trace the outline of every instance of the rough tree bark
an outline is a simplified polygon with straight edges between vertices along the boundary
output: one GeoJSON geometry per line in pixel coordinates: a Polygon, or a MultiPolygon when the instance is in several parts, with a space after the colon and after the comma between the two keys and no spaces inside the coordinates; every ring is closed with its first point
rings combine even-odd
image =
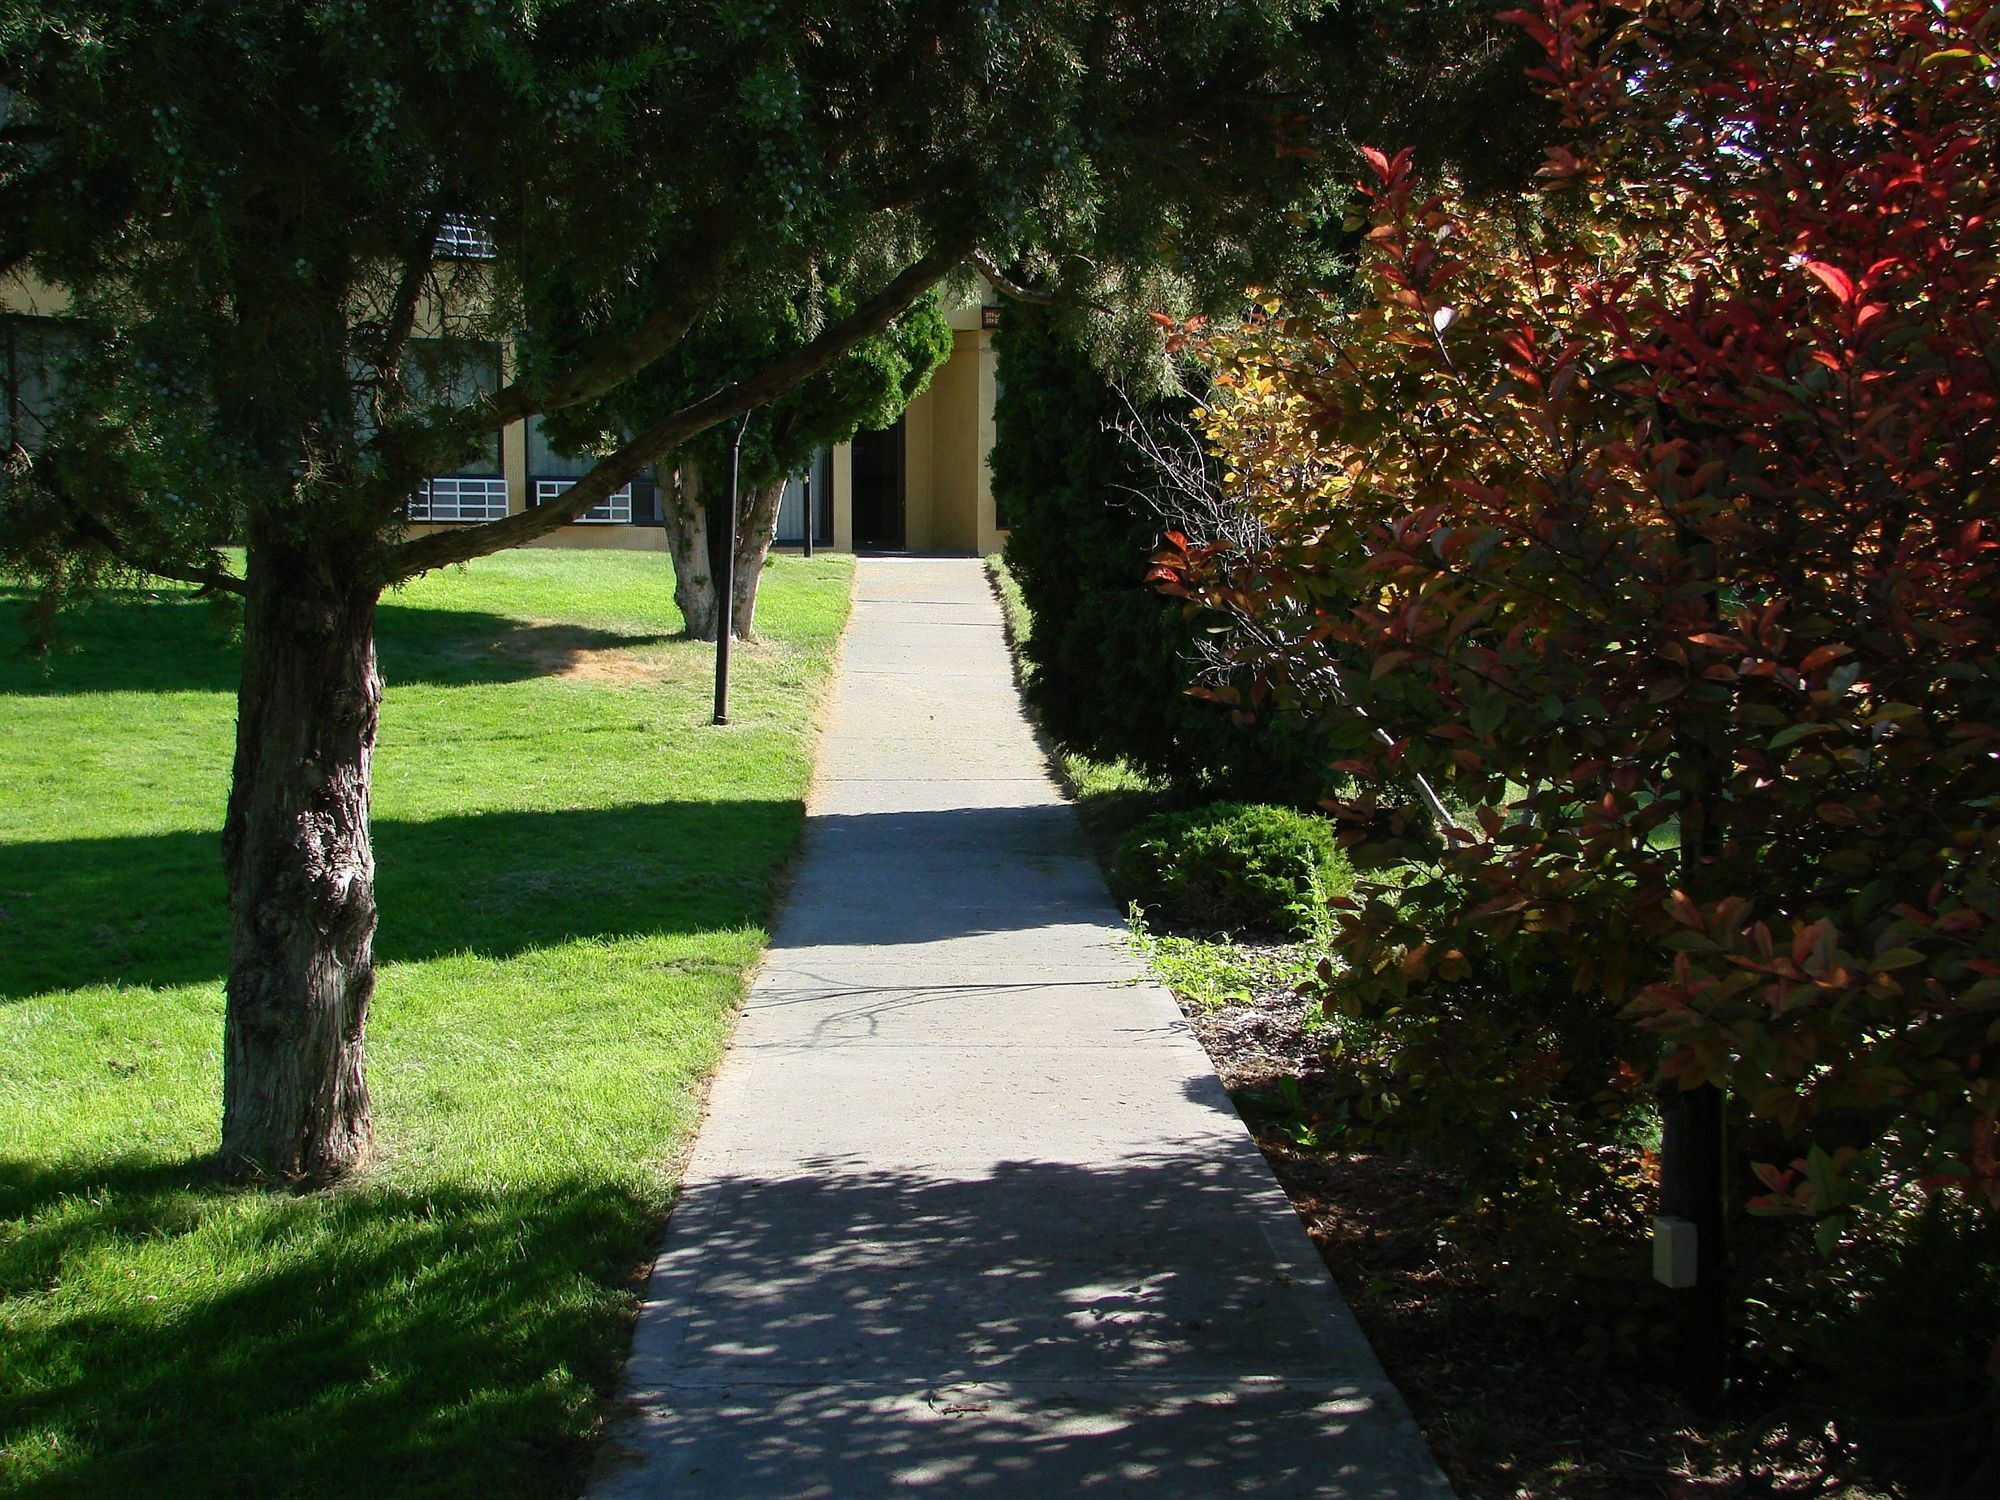
{"type": "Polygon", "coordinates": [[[672,466],[663,497],[662,518],[673,566],[675,598],[684,620],[687,637],[698,640],[715,640],[716,601],[707,524],[707,484],[697,465],[685,461],[672,466]]]}
{"type": "MultiPolygon", "coordinates": [[[[722,538],[720,527],[711,530],[710,521],[718,517],[727,492],[727,477],[706,474],[694,463],[679,464],[662,513],[675,574],[675,596],[691,639],[714,641],[718,616],[717,577],[720,571],[722,538]]],[[[752,639],[758,586],[774,535],[785,482],[745,490],[739,498],[736,548],[732,584],[732,634],[737,638],[752,639]]]]}
{"type": "Polygon", "coordinates": [[[738,542],[733,574],[732,627],[737,638],[753,639],[757,596],[762,574],[774,536],[786,481],[781,478],[775,482],[746,492],[739,507],[738,542]]]}
{"type": "Polygon", "coordinates": [[[374,982],[372,943],[376,920],[369,824],[370,775],[382,690],[373,647],[378,585],[360,572],[368,545],[307,551],[253,540],[249,551],[234,775],[223,837],[232,922],[224,1046],[224,1110],[220,1169],[234,1178],[326,1179],[365,1160],[372,1140],[362,1034],[374,982]]]}

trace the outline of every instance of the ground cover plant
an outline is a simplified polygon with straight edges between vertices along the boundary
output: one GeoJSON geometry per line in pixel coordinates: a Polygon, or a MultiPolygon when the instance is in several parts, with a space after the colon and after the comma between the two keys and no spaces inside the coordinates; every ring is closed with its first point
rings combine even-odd
{"type": "MultiPolygon", "coordinates": [[[[1347,907],[1321,985],[1329,1008],[1384,1040],[1386,1101],[1427,1148],[1490,1172],[1481,1197],[1513,1226],[1597,1197],[1564,1180],[1582,1148],[1642,1146],[1655,1101],[1666,1128],[1661,1189],[1702,1225],[1698,1299],[1733,1322],[1745,1391],[1796,1390],[1813,1376],[1866,1374],[1833,1403],[1858,1428],[1931,1423],[1902,1456],[1980,1494],[2000,1481],[1991,1395],[2000,991],[2000,682],[1995,461],[2000,452],[2000,234],[1991,154],[1997,17],[1991,4],[1547,4],[1517,16],[1546,54],[1539,76],[1566,114],[1541,194],[1503,213],[1432,194],[1407,153],[1367,152],[1364,294],[1351,302],[1274,300],[1247,329],[1210,341],[1220,388],[1207,429],[1236,523],[1163,553],[1161,581],[1239,621],[1238,658],[1273,700],[1347,715],[1344,770],[1364,785],[1338,809],[1361,846],[1440,788],[1447,814],[1438,862],[1347,907]],[[1720,1216],[1728,1207],[1736,1299],[1727,1296],[1720,1216]],[[1880,1356],[1883,1334],[1906,1349],[1900,1386],[1880,1356]]],[[[1687,1344],[1719,1378],[1724,1347],[1694,1320],[1687,1344]]]]}
{"type": "Polygon", "coordinates": [[[0,597],[0,969],[0,1489],[13,1496],[551,1496],[576,1491],[603,1393],[623,1359],[634,1283],[671,1197],[671,1168],[691,1135],[700,1081],[717,1058],[802,818],[813,714],[847,607],[850,561],[775,559],[762,594],[762,642],[738,649],[729,728],[707,729],[710,651],[680,640],[664,559],[636,554],[520,551],[391,592],[380,613],[383,669],[401,704],[380,749],[373,818],[386,906],[374,1034],[380,1155],[347,1186],[293,1194],[224,1188],[212,1175],[228,935],[217,833],[225,800],[237,650],[213,608],[178,587],[121,593],[65,623],[78,649],[42,667],[17,655],[24,592],[0,597]]]}

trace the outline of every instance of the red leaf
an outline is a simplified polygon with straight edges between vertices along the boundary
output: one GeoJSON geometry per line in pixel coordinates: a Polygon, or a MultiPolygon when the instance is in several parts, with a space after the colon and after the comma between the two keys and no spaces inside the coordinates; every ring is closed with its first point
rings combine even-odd
{"type": "Polygon", "coordinates": [[[1839,302],[1844,306],[1852,303],[1856,295],[1856,289],[1853,281],[1845,272],[1824,262],[1808,260],[1803,263],[1803,269],[1833,292],[1839,302]]]}
{"type": "Polygon", "coordinates": [[[1752,1162],[1752,1168],[1757,1177],[1763,1182],[1776,1194],[1784,1194],[1788,1192],[1795,1175],[1771,1163],[1761,1162],[1752,1162]]]}
{"type": "Polygon", "coordinates": [[[1699,931],[1704,925],[1699,909],[1684,892],[1675,889],[1667,898],[1664,904],[1669,915],[1679,923],[1699,931]]]}

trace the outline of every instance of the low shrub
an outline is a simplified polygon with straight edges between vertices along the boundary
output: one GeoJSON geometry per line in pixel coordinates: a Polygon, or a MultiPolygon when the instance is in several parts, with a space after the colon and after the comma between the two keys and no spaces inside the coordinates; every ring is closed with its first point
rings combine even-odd
{"type": "Polygon", "coordinates": [[[1124,897],[1138,903],[1152,918],[1182,928],[1207,931],[1251,929],[1307,936],[1322,923],[1327,898],[1346,892],[1353,875],[1325,818],[1277,804],[1218,803],[1190,811],[1159,813],[1138,826],[1119,847],[1113,876],[1124,897]]]}

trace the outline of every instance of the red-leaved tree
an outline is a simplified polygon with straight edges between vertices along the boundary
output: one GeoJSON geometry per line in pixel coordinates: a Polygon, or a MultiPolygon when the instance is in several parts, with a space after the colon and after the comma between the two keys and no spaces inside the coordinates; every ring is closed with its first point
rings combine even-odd
{"type": "Polygon", "coordinates": [[[1155,569],[1162,585],[1237,621],[1229,651],[1264,696],[1326,711],[1350,725],[1344,770],[1363,790],[1335,809],[1363,844],[1400,817],[1420,776],[1450,807],[1434,874],[1388,883],[1342,912],[1335,992],[1377,1015],[1413,988],[1467,1014],[1410,1045],[1403,1074],[1445,1067],[1492,1008],[1452,999],[1467,988],[1554,995],[1612,1028],[1526,1016],[1502,1028],[1513,1073],[1491,1087],[1611,1109],[1646,1097],[1639,1078],[1727,1090],[1764,1144],[1752,1210],[1817,1216],[1825,1249],[1876,1213],[1944,1192],[2000,1201],[2000,656],[2000,177],[1992,126],[2000,116],[2000,21],[1992,4],[1815,0],[1551,0],[1515,16],[1546,51],[1540,78],[1565,109],[1565,139],[1526,202],[1470,208],[1422,189],[1410,156],[1367,152],[1368,232],[1354,298],[1270,307],[1242,329],[1203,339],[1219,390],[1206,418],[1227,524],[1177,533],[1155,569]]]}

